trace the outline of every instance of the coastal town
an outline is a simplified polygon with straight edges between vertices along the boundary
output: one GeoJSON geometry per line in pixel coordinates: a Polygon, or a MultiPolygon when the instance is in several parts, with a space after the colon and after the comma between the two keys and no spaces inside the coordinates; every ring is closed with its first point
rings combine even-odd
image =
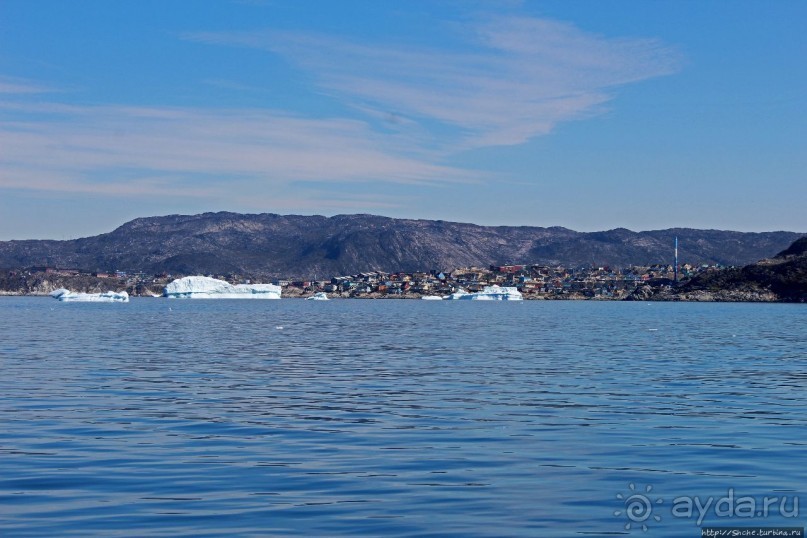
{"type": "MultiPolygon", "coordinates": [[[[327,293],[331,298],[404,299],[416,299],[432,296],[446,296],[461,290],[473,293],[494,285],[517,288],[525,299],[581,299],[620,300],[626,298],[638,287],[644,284],[659,286],[685,281],[698,274],[720,270],[722,266],[681,264],[678,268],[677,276],[674,265],[660,264],[622,268],[603,266],[584,266],[571,268],[557,265],[526,264],[522,265],[496,265],[421,272],[393,272],[373,271],[308,280],[274,279],[270,283],[281,286],[283,297],[307,297],[319,292],[327,293]]],[[[34,267],[0,272],[0,294],[13,295],[45,295],[61,287],[89,292],[112,290],[125,291],[130,295],[148,297],[161,296],[164,288],[168,283],[182,275],[164,273],[152,275],[139,271],[91,272],[52,267],[34,267]]],[[[232,274],[206,275],[235,284],[255,284],[259,282],[249,276],[232,274]]]]}
{"type": "MultiPolygon", "coordinates": [[[[623,299],[643,283],[661,284],[674,282],[675,272],[673,265],[654,265],[645,267],[613,268],[606,266],[587,266],[572,268],[534,264],[536,265],[492,265],[486,268],[470,267],[446,271],[384,273],[377,271],[334,277],[327,281],[295,281],[279,280],[274,282],[283,287],[285,296],[302,296],[319,291],[342,297],[369,298],[419,298],[431,296],[447,296],[460,290],[478,292],[489,286],[514,287],[527,299],[623,299]]],[[[685,265],[679,268],[679,278],[688,279],[701,272],[719,270],[718,266],[697,266],[685,265]]]]}

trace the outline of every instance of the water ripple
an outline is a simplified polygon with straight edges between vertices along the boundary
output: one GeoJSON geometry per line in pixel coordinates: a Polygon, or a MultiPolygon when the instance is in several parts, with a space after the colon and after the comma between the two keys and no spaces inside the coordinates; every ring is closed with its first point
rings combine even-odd
{"type": "MultiPolygon", "coordinates": [[[[614,497],[631,483],[650,484],[664,497],[714,495],[732,488],[754,495],[776,492],[803,493],[807,475],[802,464],[807,422],[805,308],[793,305],[722,305],[615,303],[435,304],[413,301],[339,301],[313,306],[303,301],[173,301],[134,299],[127,306],[54,304],[48,299],[0,298],[0,533],[4,536],[353,536],[553,536],[622,534],[625,521],[612,515],[621,507],[614,497]]],[[[693,536],[693,522],[666,516],[653,530],[664,536],[693,536]]]]}

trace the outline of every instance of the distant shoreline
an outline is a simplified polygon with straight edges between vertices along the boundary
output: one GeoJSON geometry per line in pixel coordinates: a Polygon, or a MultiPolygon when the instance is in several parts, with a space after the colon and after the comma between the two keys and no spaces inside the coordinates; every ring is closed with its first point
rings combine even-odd
{"type": "MultiPolygon", "coordinates": [[[[668,298],[664,297],[654,297],[646,299],[610,298],[590,298],[581,296],[551,297],[524,296],[524,301],[535,302],[543,301],[550,302],[564,302],[568,301],[583,302],[617,302],[680,303],[727,303],[770,304],[774,303],[787,304],[805,304],[802,302],[779,299],[753,298],[738,296],[734,298],[724,295],[719,298],[710,298],[706,296],[685,298],[673,296],[668,298]]],[[[422,300],[423,295],[410,295],[344,296],[335,294],[328,297],[335,301],[351,299],[365,301],[381,300],[402,301],[413,301],[422,300]]],[[[143,295],[130,297],[130,300],[166,299],[172,302],[179,302],[220,301],[229,299],[171,299],[161,296],[152,296],[143,295]]],[[[0,291],[0,301],[4,297],[23,297],[47,299],[52,299],[47,293],[19,293],[0,291]]],[[[296,295],[281,297],[282,300],[305,300],[314,294],[296,295]]],[[[240,299],[231,299],[235,301],[240,299]]]]}

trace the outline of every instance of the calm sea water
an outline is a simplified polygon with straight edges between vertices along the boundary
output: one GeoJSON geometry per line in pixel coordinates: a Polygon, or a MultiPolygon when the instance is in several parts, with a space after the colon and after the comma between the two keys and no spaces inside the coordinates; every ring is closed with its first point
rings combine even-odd
{"type": "Polygon", "coordinates": [[[0,298],[0,536],[579,536],[583,535],[700,536],[696,509],[689,518],[680,512],[682,498],[722,501],[723,513],[707,512],[703,525],[803,526],[807,515],[807,307],[795,305],[552,302],[300,301],[179,301],[134,298],[130,304],[63,304],[47,298],[0,298]],[[760,502],[758,508],[731,518],[725,512],[742,497],[760,502]],[[766,496],[786,500],[782,514],[778,502],[763,514],[759,507],[766,496]]]}

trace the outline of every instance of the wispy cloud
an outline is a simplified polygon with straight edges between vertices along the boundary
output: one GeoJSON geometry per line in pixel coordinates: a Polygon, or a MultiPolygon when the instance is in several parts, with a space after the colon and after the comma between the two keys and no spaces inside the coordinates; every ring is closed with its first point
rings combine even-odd
{"type": "Polygon", "coordinates": [[[0,103],[0,112],[8,118],[0,126],[0,187],[51,190],[63,189],[69,191],[96,190],[115,194],[151,193],[156,196],[219,196],[231,199],[238,188],[257,193],[281,190],[293,182],[313,180],[326,183],[385,182],[408,184],[427,184],[470,181],[476,178],[475,174],[410,156],[396,148],[385,147],[384,140],[364,122],[342,119],[306,119],[279,112],[255,109],[207,110],[189,108],[63,105],[56,103],[0,103]]]}
{"type": "Polygon", "coordinates": [[[652,39],[610,38],[585,32],[570,24],[552,20],[511,16],[494,18],[463,27],[471,52],[460,53],[448,50],[376,43],[358,43],[326,36],[275,32],[205,32],[186,34],[185,39],[211,44],[240,46],[263,49],[287,57],[304,69],[315,74],[320,85],[354,106],[375,109],[424,122],[438,122],[458,130],[452,143],[455,149],[484,146],[520,144],[533,137],[549,133],[558,123],[590,116],[601,112],[618,86],[677,72],[681,56],[672,48],[652,39]]]}
{"type": "Polygon", "coordinates": [[[8,77],[0,76],[0,94],[35,94],[53,92],[54,90],[26,79],[14,77],[8,77]]]}
{"type": "MultiPolygon", "coordinates": [[[[346,106],[343,117],[313,117],[294,112],[265,109],[66,104],[46,95],[54,90],[32,81],[0,76],[0,188],[106,194],[112,196],[193,197],[243,205],[249,200],[296,204],[300,207],[392,207],[400,202],[377,197],[381,189],[352,189],[348,197],[333,196],[338,186],[348,184],[442,185],[487,180],[490,176],[448,165],[446,157],[469,148],[518,144],[551,131],[558,123],[598,114],[619,86],[677,71],[678,53],[657,41],[641,39],[613,39],[584,32],[570,24],[535,18],[500,17],[461,26],[462,46],[446,49],[351,41],[327,36],[274,32],[214,32],[186,34],[183,38],[198,42],[263,49],[282,56],[312,74],[319,91],[339,98],[346,106]],[[315,182],[330,194],[307,192],[304,182],[315,182]],[[369,191],[368,199],[357,197],[359,190],[369,191]]],[[[207,79],[203,84],[239,91],[259,90],[227,79],[207,79]]]]}

